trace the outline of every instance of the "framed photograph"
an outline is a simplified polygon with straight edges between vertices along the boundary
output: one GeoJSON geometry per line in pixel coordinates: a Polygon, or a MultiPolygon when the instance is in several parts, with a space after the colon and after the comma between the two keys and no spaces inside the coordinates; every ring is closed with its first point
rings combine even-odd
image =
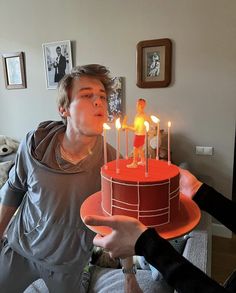
{"type": "Polygon", "coordinates": [[[123,94],[124,86],[124,78],[122,77],[116,77],[113,79],[114,83],[114,91],[108,98],[108,120],[109,122],[113,122],[117,117],[119,117],[123,116],[124,112],[124,92],[123,94]]]}
{"type": "Polygon", "coordinates": [[[65,74],[69,73],[72,68],[71,42],[69,40],[63,41],[62,41],[47,43],[42,44],[43,50],[44,63],[46,80],[46,85],[47,89],[56,89],[59,81],[60,81],[65,74]]]}
{"type": "Polygon", "coordinates": [[[172,44],[170,39],[164,38],[166,39],[161,39],[142,41],[137,44],[137,86],[141,88],[155,88],[166,87],[170,84],[171,80],[171,70],[172,44]]]}
{"type": "Polygon", "coordinates": [[[21,89],[26,88],[25,65],[24,67],[24,56],[23,52],[17,52],[15,53],[10,53],[2,54],[3,68],[4,71],[5,85],[7,89],[21,89]]]}

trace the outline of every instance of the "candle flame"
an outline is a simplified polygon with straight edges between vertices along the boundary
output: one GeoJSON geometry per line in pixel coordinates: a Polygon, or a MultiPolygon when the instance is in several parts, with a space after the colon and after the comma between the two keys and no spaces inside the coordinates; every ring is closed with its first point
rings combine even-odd
{"type": "Polygon", "coordinates": [[[169,129],[171,126],[171,122],[169,120],[168,125],[169,129]]]}
{"type": "Polygon", "coordinates": [[[103,123],[103,129],[108,130],[112,128],[106,123],[103,123]]]}
{"type": "Polygon", "coordinates": [[[151,118],[154,123],[159,123],[160,121],[161,120],[157,117],[153,115],[151,115],[151,118]]]}
{"type": "Polygon", "coordinates": [[[144,121],[144,124],[146,128],[146,132],[150,131],[149,130],[149,125],[148,121],[144,121]]]}
{"type": "Polygon", "coordinates": [[[120,118],[116,119],[116,120],[115,124],[117,129],[120,129],[121,127],[120,118]]]}

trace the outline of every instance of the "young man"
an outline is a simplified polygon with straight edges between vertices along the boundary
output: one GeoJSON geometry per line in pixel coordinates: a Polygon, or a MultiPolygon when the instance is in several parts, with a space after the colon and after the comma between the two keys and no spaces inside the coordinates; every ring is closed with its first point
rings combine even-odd
{"type": "MultiPolygon", "coordinates": [[[[149,229],[136,219],[123,216],[104,217],[94,216],[88,216],[85,220],[86,224],[98,226],[108,226],[113,229],[112,233],[106,236],[102,237],[98,235],[94,238],[94,244],[102,247],[109,251],[112,257],[120,257],[125,258],[132,255],[143,255],[147,261],[161,272],[166,282],[179,292],[186,293],[236,293],[236,271],[234,271],[225,283],[224,286],[217,283],[188,261],[173,248],[168,241],[159,236],[154,229],[149,229]]],[[[186,170],[180,170],[181,174],[180,183],[180,191],[187,196],[193,199],[202,210],[206,211],[213,216],[233,232],[236,233],[236,223],[235,219],[236,209],[236,203],[226,198],[211,187],[198,181],[191,173],[186,170]]]]}
{"type": "MultiPolygon", "coordinates": [[[[104,162],[102,146],[102,138],[103,124],[107,119],[107,97],[112,87],[112,82],[108,71],[104,66],[92,64],[75,68],[72,73],[64,76],[59,85],[58,108],[63,122],[57,122],[49,121],[41,123],[37,129],[28,133],[19,148],[14,166],[10,172],[8,180],[0,192],[0,239],[2,238],[5,230],[12,217],[14,217],[7,231],[7,240],[3,239],[1,244],[0,267],[0,293],[21,293],[36,279],[43,278],[50,292],[65,293],[84,292],[81,286],[81,275],[91,256],[94,235],[83,223],[80,217],[80,208],[83,201],[90,195],[100,190],[100,169],[104,162]],[[13,216],[17,209],[17,213],[13,216]]],[[[115,159],[116,154],[114,149],[108,145],[108,160],[115,159]]]]}
{"type": "Polygon", "coordinates": [[[146,121],[150,122],[150,118],[146,115],[144,111],[146,106],[146,102],[143,98],[139,98],[136,105],[136,115],[134,119],[134,125],[130,126],[126,124],[126,118],[124,121],[122,125],[123,130],[124,129],[128,129],[132,131],[134,131],[133,154],[133,159],[132,163],[127,165],[128,168],[137,168],[139,164],[140,165],[144,165],[145,163],[145,157],[143,148],[145,141],[145,135],[146,129],[144,123],[146,121]],[[137,160],[140,158],[140,161],[137,160]]]}

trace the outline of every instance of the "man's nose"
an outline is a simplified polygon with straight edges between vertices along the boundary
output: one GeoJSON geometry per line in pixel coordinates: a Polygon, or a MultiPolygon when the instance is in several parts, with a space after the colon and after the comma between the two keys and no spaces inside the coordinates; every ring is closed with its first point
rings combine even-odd
{"type": "Polygon", "coordinates": [[[94,95],[94,106],[96,106],[97,107],[102,105],[103,104],[102,101],[101,97],[98,95],[94,95]]]}

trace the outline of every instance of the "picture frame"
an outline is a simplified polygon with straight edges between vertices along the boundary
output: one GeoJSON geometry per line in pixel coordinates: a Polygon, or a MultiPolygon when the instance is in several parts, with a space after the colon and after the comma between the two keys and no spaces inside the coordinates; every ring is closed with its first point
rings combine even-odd
{"type": "Polygon", "coordinates": [[[116,118],[121,117],[124,115],[124,110],[125,112],[124,106],[125,102],[124,101],[124,78],[122,77],[114,77],[113,80],[113,92],[109,95],[108,100],[108,122],[113,122],[116,118]]]}
{"type": "Polygon", "coordinates": [[[171,73],[172,51],[172,44],[171,39],[165,38],[163,39],[159,39],[142,41],[137,44],[137,86],[141,88],[156,88],[167,87],[171,82],[171,73]]]}
{"type": "Polygon", "coordinates": [[[24,57],[24,53],[22,52],[16,52],[12,53],[6,53],[2,54],[3,70],[4,71],[5,87],[8,89],[22,89],[26,88],[26,79],[25,70],[24,57]]]}
{"type": "Polygon", "coordinates": [[[44,66],[45,70],[46,86],[47,89],[56,89],[59,82],[65,74],[69,73],[71,71],[72,67],[72,61],[71,42],[70,40],[67,40],[63,41],[59,41],[47,43],[42,44],[43,52],[44,66]]]}

